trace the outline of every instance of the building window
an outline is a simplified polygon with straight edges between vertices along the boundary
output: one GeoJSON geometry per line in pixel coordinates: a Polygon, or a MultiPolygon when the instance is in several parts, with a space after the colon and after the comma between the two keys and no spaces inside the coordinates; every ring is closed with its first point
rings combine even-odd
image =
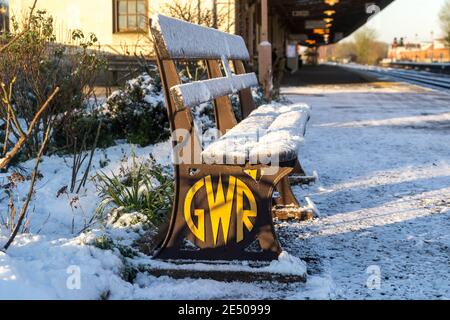
{"type": "Polygon", "coordinates": [[[119,33],[123,32],[125,33],[130,32],[132,33],[147,32],[148,28],[148,0],[114,0],[114,32],[119,33]]]}

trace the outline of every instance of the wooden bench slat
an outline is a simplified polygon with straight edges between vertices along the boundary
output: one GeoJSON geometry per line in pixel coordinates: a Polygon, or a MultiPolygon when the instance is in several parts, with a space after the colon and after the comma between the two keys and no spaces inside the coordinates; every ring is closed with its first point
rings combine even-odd
{"type": "Polygon", "coordinates": [[[218,59],[225,58],[229,60],[239,60],[250,61],[250,56],[248,50],[242,37],[230,34],[213,29],[204,27],[183,21],[158,14],[155,14],[152,18],[152,34],[158,39],[157,44],[162,59],[218,59]]]}
{"type": "Polygon", "coordinates": [[[258,85],[258,81],[256,75],[252,73],[240,75],[235,75],[228,77],[217,78],[189,83],[176,86],[170,89],[173,98],[176,103],[178,109],[182,109],[186,107],[193,107],[212,100],[234,93],[236,93],[246,88],[254,87],[258,85]]]}

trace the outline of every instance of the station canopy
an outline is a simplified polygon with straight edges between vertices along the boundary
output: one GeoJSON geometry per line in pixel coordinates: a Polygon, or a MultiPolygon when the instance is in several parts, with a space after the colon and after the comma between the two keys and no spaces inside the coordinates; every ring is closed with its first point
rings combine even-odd
{"type": "Polygon", "coordinates": [[[280,15],[290,33],[290,39],[299,41],[302,45],[311,46],[317,46],[335,43],[346,37],[368,22],[369,19],[389,5],[394,0],[378,0],[374,1],[360,0],[270,0],[269,2],[275,14],[280,15]]]}

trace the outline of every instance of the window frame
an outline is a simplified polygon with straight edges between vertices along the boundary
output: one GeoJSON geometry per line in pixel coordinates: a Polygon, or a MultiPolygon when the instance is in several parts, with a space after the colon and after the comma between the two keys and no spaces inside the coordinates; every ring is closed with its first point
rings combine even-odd
{"type": "MultiPolygon", "coordinates": [[[[144,34],[148,33],[149,10],[149,0],[112,0],[113,4],[113,33],[116,34],[144,34]],[[126,1],[127,5],[127,9],[128,7],[128,2],[130,1],[134,1],[137,3],[140,1],[144,2],[145,6],[145,13],[146,29],[140,29],[139,26],[135,29],[128,29],[128,20],[127,22],[127,29],[125,30],[120,30],[119,27],[119,16],[120,18],[119,9],[119,1],[126,1]]],[[[139,18],[141,16],[137,11],[135,17],[139,18]]],[[[127,12],[126,16],[127,18],[131,15],[127,12]]],[[[133,15],[135,14],[130,14],[133,15]]]]}

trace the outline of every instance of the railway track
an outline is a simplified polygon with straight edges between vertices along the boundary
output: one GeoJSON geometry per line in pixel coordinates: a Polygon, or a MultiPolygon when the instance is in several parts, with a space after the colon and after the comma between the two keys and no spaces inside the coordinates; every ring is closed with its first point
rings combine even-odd
{"type": "Polygon", "coordinates": [[[349,69],[357,70],[371,73],[375,75],[382,76],[390,78],[394,80],[412,83],[414,84],[423,86],[438,90],[450,90],[450,76],[442,74],[440,74],[424,71],[416,71],[399,69],[380,67],[373,67],[350,64],[351,65],[338,65],[340,66],[349,69]]]}
{"type": "Polygon", "coordinates": [[[424,85],[430,87],[434,89],[443,89],[450,90],[450,77],[437,74],[434,74],[427,72],[408,71],[388,69],[379,68],[377,69],[373,69],[367,70],[373,73],[390,77],[395,79],[399,79],[405,81],[420,85],[424,85]]]}

